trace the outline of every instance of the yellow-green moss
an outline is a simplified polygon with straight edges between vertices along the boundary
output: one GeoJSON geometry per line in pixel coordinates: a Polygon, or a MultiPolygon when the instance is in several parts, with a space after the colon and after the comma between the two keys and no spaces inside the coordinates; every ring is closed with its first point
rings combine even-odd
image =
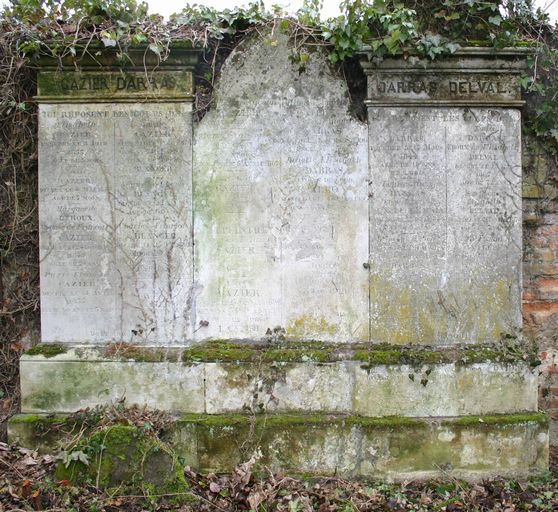
{"type": "Polygon", "coordinates": [[[447,362],[447,357],[443,352],[437,351],[409,349],[392,349],[388,350],[363,350],[354,352],[353,359],[367,363],[368,366],[383,365],[408,364],[412,365],[417,364],[431,364],[447,362]]]}
{"type": "Polygon", "coordinates": [[[315,341],[311,342],[289,342],[282,344],[249,344],[245,342],[235,342],[217,340],[189,348],[183,352],[182,361],[186,363],[206,362],[301,362],[312,361],[324,363],[342,360],[353,360],[360,361],[370,366],[404,364],[442,364],[446,363],[467,364],[486,362],[503,362],[512,363],[522,359],[520,355],[511,353],[485,345],[467,345],[463,347],[440,348],[412,345],[408,346],[384,344],[340,345],[315,341]]]}
{"type": "Polygon", "coordinates": [[[488,425],[486,426],[512,425],[530,422],[538,423],[542,426],[547,426],[549,422],[548,416],[542,412],[536,412],[532,413],[509,414],[495,415],[473,416],[466,416],[453,420],[447,420],[443,422],[443,424],[466,427],[488,425]]]}
{"type": "Polygon", "coordinates": [[[253,348],[240,345],[236,345],[223,343],[222,345],[214,346],[208,346],[208,345],[193,347],[185,350],[182,355],[182,361],[186,363],[192,363],[204,361],[214,362],[217,361],[225,362],[244,361],[251,361],[257,352],[253,348]]]}
{"type": "Polygon", "coordinates": [[[306,361],[327,362],[331,360],[331,355],[332,349],[328,350],[283,349],[272,349],[262,352],[262,360],[268,362],[278,361],[279,362],[295,362],[299,361],[302,362],[306,361]]]}
{"type": "Polygon", "coordinates": [[[178,425],[183,424],[201,425],[208,427],[223,427],[246,424],[249,424],[250,416],[239,414],[223,414],[217,415],[197,414],[194,413],[182,415],[176,422],[178,425]]]}
{"type": "Polygon", "coordinates": [[[219,340],[213,340],[202,345],[195,346],[185,350],[182,355],[182,361],[186,363],[192,363],[204,361],[213,362],[217,361],[224,362],[256,362],[260,361],[271,362],[299,362],[309,361],[326,362],[331,360],[331,355],[335,348],[334,345],[327,345],[321,342],[305,342],[278,344],[252,344],[219,340]]]}
{"type": "Polygon", "coordinates": [[[10,422],[14,424],[41,424],[45,425],[54,424],[58,423],[65,422],[67,418],[63,416],[47,415],[49,416],[34,414],[19,414],[21,415],[16,415],[11,418],[10,422]]]}
{"type": "Polygon", "coordinates": [[[178,361],[178,356],[177,351],[171,348],[166,349],[160,348],[145,347],[129,344],[115,344],[111,345],[107,345],[104,350],[104,355],[118,360],[133,360],[137,362],[174,362],[178,361]]]}
{"type": "Polygon", "coordinates": [[[142,492],[148,496],[152,494],[162,495],[167,494],[178,494],[177,498],[182,502],[192,500],[193,495],[189,493],[189,486],[185,479],[184,468],[169,446],[159,439],[148,435],[137,427],[129,425],[115,425],[94,432],[82,440],[73,450],[82,452],[89,459],[87,464],[80,461],[72,461],[66,466],[61,462],[57,469],[57,477],[77,483],[90,482],[103,488],[112,488],[116,487],[130,491],[142,492]]]}
{"type": "Polygon", "coordinates": [[[249,425],[254,420],[257,428],[284,429],[301,426],[325,426],[333,424],[344,426],[360,425],[364,427],[383,428],[423,427],[427,425],[426,421],[419,419],[395,416],[375,418],[351,415],[309,414],[275,414],[267,415],[261,414],[257,415],[229,414],[210,415],[204,414],[190,414],[181,416],[177,422],[180,426],[190,424],[210,428],[230,428],[249,425]]]}
{"type": "Polygon", "coordinates": [[[47,343],[39,343],[39,344],[31,348],[26,351],[26,355],[32,356],[41,355],[44,357],[49,358],[55,357],[55,356],[66,353],[67,349],[63,345],[59,344],[47,343]]]}
{"type": "Polygon", "coordinates": [[[417,287],[405,286],[393,281],[393,277],[372,269],[369,280],[371,302],[375,305],[371,312],[370,335],[373,342],[384,342],[400,345],[429,345],[442,344],[451,339],[467,342],[466,335],[473,341],[479,343],[497,341],[503,332],[510,329],[507,312],[514,310],[513,297],[510,293],[510,282],[505,279],[464,287],[456,283],[452,292],[434,294],[431,290],[436,290],[436,283],[427,280],[417,287]],[[456,308],[454,302],[455,295],[459,297],[460,308],[456,308]]]}
{"type": "Polygon", "coordinates": [[[299,338],[303,338],[309,335],[326,335],[328,334],[332,336],[337,332],[337,326],[328,322],[324,317],[317,318],[310,315],[303,315],[292,322],[292,324],[287,327],[287,335],[299,338]]]}

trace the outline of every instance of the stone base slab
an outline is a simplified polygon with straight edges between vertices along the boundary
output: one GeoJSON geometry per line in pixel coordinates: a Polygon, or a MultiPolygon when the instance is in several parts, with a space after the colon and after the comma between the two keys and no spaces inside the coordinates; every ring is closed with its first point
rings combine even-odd
{"type": "MultiPolygon", "coordinates": [[[[306,475],[352,477],[375,477],[393,480],[424,479],[435,477],[462,478],[472,480],[498,475],[521,478],[548,470],[548,420],[543,413],[492,416],[470,416],[458,418],[416,419],[398,417],[384,418],[366,418],[355,416],[327,415],[186,415],[177,420],[163,437],[170,448],[188,465],[201,471],[230,472],[238,464],[254,457],[258,460],[256,468],[306,475]]],[[[58,441],[53,424],[72,420],[50,416],[21,415],[11,418],[9,425],[9,442],[19,441],[25,446],[53,452],[58,441]]]]}
{"type": "Polygon", "coordinates": [[[238,352],[218,360],[187,351],[178,355],[172,352],[100,353],[99,349],[70,348],[58,353],[24,355],[21,360],[22,413],[67,413],[124,399],[127,405],[138,405],[178,413],[202,413],[215,414],[248,412],[293,413],[308,412],[354,414],[371,417],[393,416],[415,417],[502,414],[537,410],[537,372],[525,361],[505,362],[488,360],[483,362],[448,361],[441,358],[422,355],[415,360],[401,356],[404,363],[397,364],[377,351],[372,361],[358,359],[354,353],[345,355],[346,359],[324,358],[317,352],[306,351],[261,352],[259,359],[238,352]]]}

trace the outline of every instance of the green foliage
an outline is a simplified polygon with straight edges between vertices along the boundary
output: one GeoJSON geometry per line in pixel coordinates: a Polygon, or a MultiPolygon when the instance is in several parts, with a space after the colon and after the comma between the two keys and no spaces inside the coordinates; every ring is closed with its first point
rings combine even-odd
{"type": "Polygon", "coordinates": [[[370,46],[375,58],[399,54],[404,56],[410,52],[432,59],[444,53],[453,53],[462,45],[479,44],[500,47],[514,45],[526,38],[534,38],[533,27],[548,25],[548,18],[542,12],[533,10],[530,0],[511,2],[474,0],[414,1],[378,0],[344,0],[341,5],[342,15],[321,23],[324,38],[334,46],[331,57],[335,62],[349,58],[365,46],[370,46]]]}
{"type": "Polygon", "coordinates": [[[51,21],[74,22],[96,24],[109,20],[116,23],[127,24],[146,19],[148,7],[147,3],[134,0],[12,0],[11,5],[5,14],[27,25],[37,26],[44,25],[51,21]]]}
{"type": "Polygon", "coordinates": [[[553,155],[558,155],[558,42],[555,38],[553,45],[540,45],[537,50],[529,59],[529,68],[530,74],[523,76],[522,85],[529,95],[530,99],[526,113],[527,122],[525,124],[526,133],[535,137],[536,139],[547,152],[553,155]]]}
{"type": "Polygon", "coordinates": [[[376,57],[381,58],[387,55],[394,55],[407,46],[419,41],[419,28],[415,17],[416,11],[400,5],[394,5],[391,9],[385,5],[371,4],[365,0],[344,0],[341,5],[342,15],[324,22],[322,26],[324,39],[333,45],[330,59],[334,62],[341,61],[351,57],[365,46],[370,45],[376,57]]]}
{"type": "Polygon", "coordinates": [[[266,11],[263,1],[249,3],[247,8],[236,7],[232,9],[226,9],[220,11],[212,7],[196,4],[188,5],[179,13],[171,16],[171,23],[180,26],[194,26],[204,28],[213,39],[221,40],[227,36],[232,36],[249,28],[255,25],[261,25],[269,22],[276,16],[281,15],[280,8],[274,7],[274,13],[266,11]]]}

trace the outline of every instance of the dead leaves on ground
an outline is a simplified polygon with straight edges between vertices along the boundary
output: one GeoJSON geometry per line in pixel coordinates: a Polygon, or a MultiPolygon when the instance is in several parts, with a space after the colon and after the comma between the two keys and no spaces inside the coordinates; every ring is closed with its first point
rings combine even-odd
{"type": "Polygon", "coordinates": [[[142,512],[146,511],[221,512],[251,511],[266,512],[358,512],[378,511],[395,512],[411,511],[420,512],[433,510],[449,512],[490,511],[508,512],[550,510],[558,510],[558,470],[542,479],[525,482],[517,482],[498,479],[472,484],[451,480],[419,483],[415,482],[393,485],[382,482],[349,481],[336,478],[301,480],[278,473],[254,474],[256,457],[236,467],[232,473],[223,475],[211,473],[204,475],[188,469],[186,475],[192,491],[198,498],[198,503],[176,505],[172,495],[155,497],[126,496],[102,491],[92,486],[76,488],[67,480],[56,481],[54,474],[57,458],[0,442],[0,512],[48,510],[53,511],[142,512]]]}

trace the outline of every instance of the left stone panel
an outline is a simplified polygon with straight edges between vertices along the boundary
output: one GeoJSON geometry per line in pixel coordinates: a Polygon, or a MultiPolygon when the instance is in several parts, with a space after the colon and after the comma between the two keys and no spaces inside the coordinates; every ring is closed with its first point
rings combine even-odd
{"type": "Polygon", "coordinates": [[[42,342],[103,343],[121,341],[148,345],[182,343],[191,339],[192,259],[191,218],[192,149],[191,102],[184,90],[178,91],[176,86],[184,76],[184,72],[175,78],[169,71],[165,73],[165,81],[147,81],[145,72],[136,71],[118,74],[99,73],[95,81],[93,73],[59,73],[57,95],[52,96],[53,74],[44,73],[48,80],[39,81],[40,118],[39,125],[41,296],[42,342]],[[91,88],[96,84],[104,85],[106,95],[100,99],[91,88]],[[76,98],[72,84],[84,87],[83,94],[76,98]],[[144,102],[138,101],[142,92],[137,89],[144,89],[144,102]],[[41,83],[47,84],[48,90],[41,91],[41,83]],[[163,93],[157,99],[157,88],[163,93]]]}

